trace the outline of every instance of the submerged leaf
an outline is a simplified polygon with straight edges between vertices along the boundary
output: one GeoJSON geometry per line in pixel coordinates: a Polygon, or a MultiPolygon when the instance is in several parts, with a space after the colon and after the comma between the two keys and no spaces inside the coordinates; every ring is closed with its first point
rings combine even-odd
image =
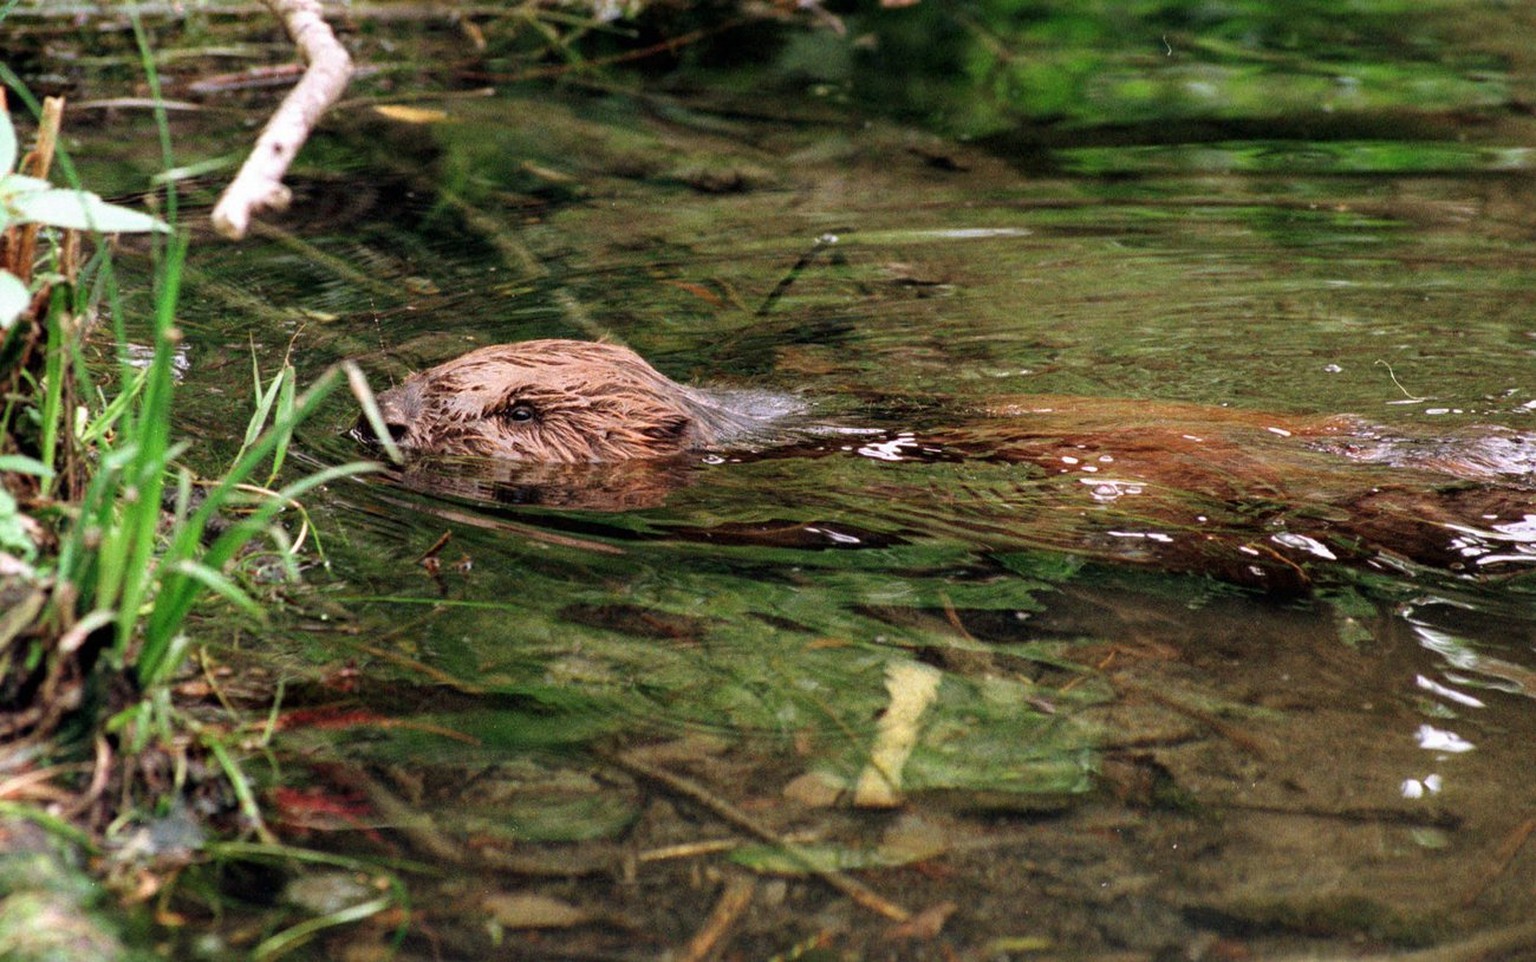
{"type": "Polygon", "coordinates": [[[937,695],[942,673],[933,667],[914,662],[894,662],[886,667],[886,685],[891,697],[890,704],[880,720],[868,763],[859,778],[854,797],[854,805],[860,807],[895,807],[901,800],[902,769],[916,744],[923,715],[937,695]]]}
{"type": "Polygon", "coordinates": [[[730,861],[759,873],[789,876],[805,876],[819,873],[891,867],[905,863],[903,861],[891,862],[880,851],[829,844],[796,846],[792,851],[778,846],[764,844],[743,846],[730,854],[730,861]]]}
{"type": "Polygon", "coordinates": [[[585,911],[560,900],[533,893],[495,893],[485,897],[481,905],[497,925],[513,929],[566,928],[582,924],[590,919],[590,914],[585,911]]]}
{"type": "Polygon", "coordinates": [[[380,115],[390,119],[406,123],[419,124],[435,123],[447,120],[449,116],[446,111],[439,109],[432,109],[396,104],[377,105],[373,110],[380,115]]]}
{"type": "Polygon", "coordinates": [[[773,845],[746,845],[735,850],[729,857],[732,862],[765,874],[800,876],[825,872],[848,871],[896,867],[924,861],[941,856],[949,848],[948,841],[936,835],[925,844],[909,844],[907,839],[890,837],[874,848],[832,843],[799,845],[789,848],[773,845]]]}
{"type": "Polygon", "coordinates": [[[374,886],[354,872],[334,871],[303,875],[289,882],[283,890],[282,900],[318,916],[326,916],[349,909],[375,898],[378,893],[374,886]]]}

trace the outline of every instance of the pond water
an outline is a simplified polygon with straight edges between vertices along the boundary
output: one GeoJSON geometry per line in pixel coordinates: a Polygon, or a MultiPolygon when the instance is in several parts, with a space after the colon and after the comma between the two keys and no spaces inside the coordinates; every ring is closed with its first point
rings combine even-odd
{"type": "MultiPolygon", "coordinates": [[[[255,680],[286,684],[267,792],[286,840],[395,864],[414,916],[399,947],[403,958],[652,958],[703,937],[713,912],[732,919],[728,958],[1328,958],[1479,937],[1523,939],[1536,860],[1520,847],[1532,827],[1536,667],[1529,435],[1536,430],[1533,191],[1527,172],[1467,145],[1441,170],[1389,176],[1280,161],[1254,169],[1253,148],[1069,150],[1053,174],[818,103],[703,102],[665,95],[543,91],[432,103],[442,114],[409,121],[348,114],[310,149],[325,174],[298,178],[300,205],[270,233],[239,245],[196,244],[189,272],[181,428],[211,471],[249,411],[251,356],[270,373],[289,350],[305,377],[355,357],[378,388],[477,345],[543,337],[608,338],[633,347],[674,379],[795,394],[810,412],[785,445],[705,454],[664,471],[597,471],[557,483],[463,463],[379,474],[319,491],[307,504],[327,552],[272,633],[215,652],[255,680]],[[1497,517],[1463,510],[1454,532],[1435,511],[1488,482],[1502,489],[1497,517]],[[1345,414],[1361,418],[1352,442],[1268,430],[1345,414]],[[1459,482],[1427,462],[1478,456],[1506,475],[1459,482]],[[1116,473],[1135,458],[1187,465],[1161,474],[1116,473]],[[843,890],[810,866],[855,878],[885,901],[843,890]],[[1409,492],[1396,508],[1371,498],[1381,490],[1409,492]],[[775,849],[743,824],[797,844],[775,849]]],[[[272,926],[306,917],[279,897],[304,870],[287,863],[254,893],[241,871],[225,873],[226,893],[272,926]]],[[[348,398],[302,432],[302,467],[357,458],[348,398]]],[[[308,945],[315,957],[393,944],[400,915],[385,913],[308,945]]]]}

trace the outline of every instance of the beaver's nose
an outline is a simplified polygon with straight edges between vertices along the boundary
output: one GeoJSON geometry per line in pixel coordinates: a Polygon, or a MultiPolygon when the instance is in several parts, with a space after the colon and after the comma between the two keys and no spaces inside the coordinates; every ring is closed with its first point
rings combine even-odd
{"type": "Polygon", "coordinates": [[[419,417],[420,409],[419,389],[410,384],[383,392],[378,397],[378,404],[383,421],[393,440],[398,443],[402,442],[408,437],[411,424],[419,417]]]}
{"type": "MultiPolygon", "coordinates": [[[[409,383],[378,393],[376,400],[382,421],[392,440],[398,444],[404,444],[409,438],[412,423],[420,416],[420,391],[417,385],[409,383]]],[[[367,441],[378,441],[366,417],[360,415],[353,430],[354,436],[367,441]]]]}
{"type": "MultiPolygon", "coordinates": [[[[367,417],[359,413],[349,433],[354,439],[364,443],[375,444],[379,439],[367,417]]],[[[391,439],[398,444],[403,443],[409,432],[408,425],[402,420],[389,418],[386,413],[384,424],[391,439]]]]}

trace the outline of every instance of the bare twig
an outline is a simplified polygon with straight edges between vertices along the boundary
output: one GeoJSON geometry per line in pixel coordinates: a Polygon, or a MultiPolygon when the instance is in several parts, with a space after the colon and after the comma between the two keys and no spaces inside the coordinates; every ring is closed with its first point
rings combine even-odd
{"type": "Polygon", "coordinates": [[[231,240],[243,237],[254,213],[266,209],[283,209],[290,200],[290,193],[280,180],[322,114],[343,92],[354,70],[351,59],[321,15],[320,0],[263,0],[283,24],[309,65],[302,80],[292,89],[266,125],[251,154],[212,212],[213,227],[231,240]]]}
{"type": "MultiPolygon", "coordinates": [[[[459,18],[504,16],[507,11],[506,5],[492,3],[472,4],[432,2],[410,3],[377,3],[356,2],[345,4],[347,16],[353,20],[368,20],[383,23],[423,21],[450,21],[459,18]]],[[[181,20],[193,15],[209,17],[245,16],[250,12],[249,3],[200,3],[191,12],[184,0],[165,0],[165,2],[139,2],[136,11],[139,16],[181,20]]],[[[66,2],[62,0],[50,0],[45,4],[17,5],[6,13],[11,20],[75,20],[102,15],[104,5],[98,0],[87,2],[66,2]]]]}
{"type": "MultiPolygon", "coordinates": [[[[37,133],[35,148],[23,158],[19,168],[20,172],[45,181],[48,177],[61,125],[64,102],[62,98],[50,97],[45,99],[37,133]]],[[[31,271],[35,258],[35,243],[40,224],[32,223],[21,227],[17,235],[18,250],[12,261],[11,271],[24,280],[31,280],[31,271]]]]}

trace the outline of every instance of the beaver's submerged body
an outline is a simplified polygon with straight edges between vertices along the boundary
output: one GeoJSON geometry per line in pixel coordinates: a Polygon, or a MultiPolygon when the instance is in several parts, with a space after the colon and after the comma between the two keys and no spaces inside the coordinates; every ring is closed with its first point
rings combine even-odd
{"type": "MultiPolygon", "coordinates": [[[[1378,550],[1441,567],[1462,567],[1469,533],[1523,521],[1531,498],[1525,486],[1455,483],[1454,479],[1485,481],[1519,467],[1518,461],[1489,459],[1484,445],[1472,441],[1459,457],[1454,446],[1406,447],[1379,441],[1362,422],[1346,418],[1306,418],[1186,404],[1037,397],[993,404],[965,424],[886,446],[881,456],[982,460],[1032,466],[1031,478],[1061,478],[1051,498],[1083,518],[1079,541],[1059,548],[1093,554],[1088,535],[1095,525],[1121,514],[1191,536],[1165,541],[1147,560],[1168,568],[1205,570],[1238,580],[1275,584],[1269,575],[1245,576],[1249,559],[1275,553],[1269,543],[1313,557],[1333,557],[1326,544],[1340,545],[1354,559],[1374,557],[1378,550]],[[1383,473],[1380,463],[1410,469],[1383,473]]],[[[495,487],[517,493],[517,499],[586,507],[632,508],[659,503],[668,487],[684,482],[685,473],[641,464],[676,463],[680,454],[707,448],[736,448],[772,435],[796,404],[783,396],[697,389],[669,380],[632,351],[615,345],[563,340],[540,340],[483,348],[417,374],[377,398],[394,440],[418,454],[486,456],[508,465],[495,487]],[[575,491],[540,495],[526,473],[534,462],[543,473],[556,468],[575,491]],[[606,495],[614,480],[571,469],[617,463],[627,497],[606,495]]],[[[1529,462],[1536,447],[1529,439],[1515,438],[1529,462]]],[[[414,477],[442,477],[446,468],[437,465],[414,477]]],[[[841,445],[812,444],[822,454],[841,445]]],[[[463,489],[455,482],[440,485],[449,492],[463,489]]]]}

